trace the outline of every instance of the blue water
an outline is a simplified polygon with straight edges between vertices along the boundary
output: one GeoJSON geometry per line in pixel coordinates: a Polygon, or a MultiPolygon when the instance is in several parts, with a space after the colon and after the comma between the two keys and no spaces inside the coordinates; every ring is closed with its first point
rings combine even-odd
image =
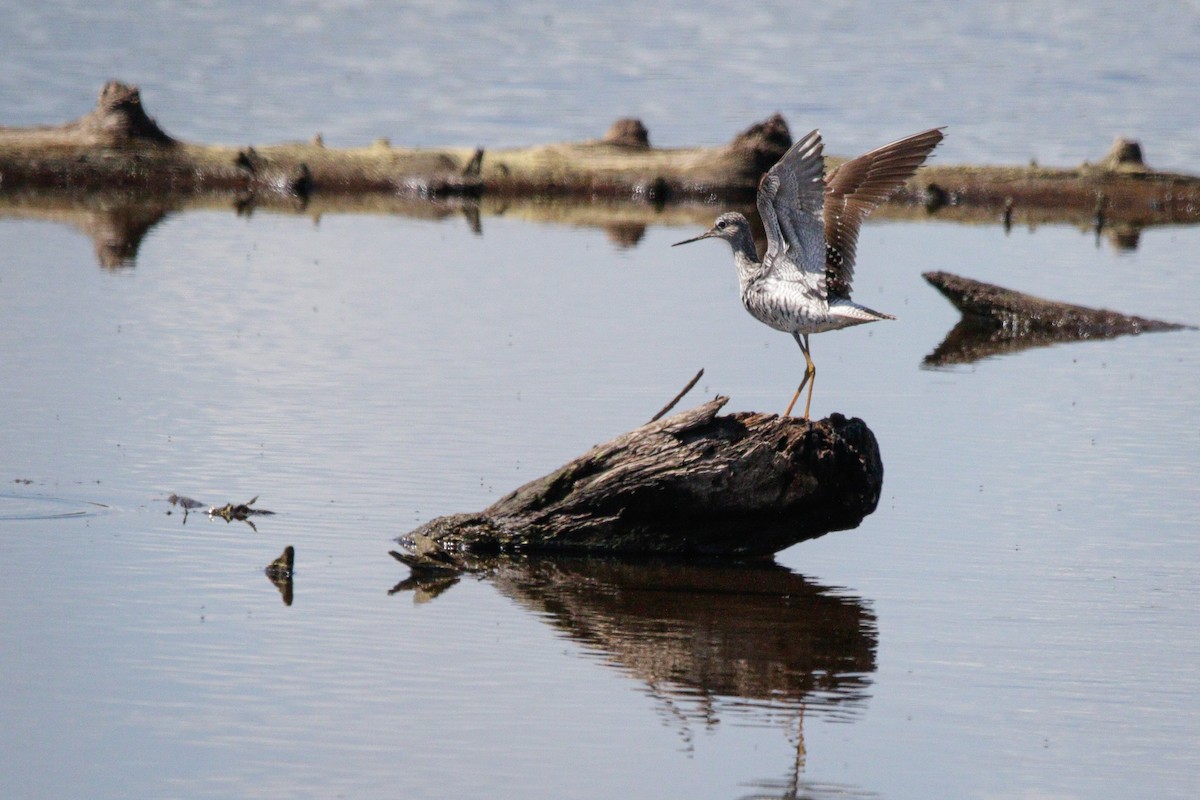
{"type": "MultiPolygon", "coordinates": [[[[619,246],[600,228],[539,222],[531,209],[486,210],[478,235],[460,214],[435,221],[379,214],[236,214],[220,207],[172,215],[151,229],[130,265],[105,269],[74,215],[49,220],[6,206],[0,212],[0,615],[0,795],[7,797],[443,797],[1190,797],[1199,779],[1198,578],[1197,332],[1164,333],[1036,349],[943,370],[921,367],[958,317],[919,274],[937,268],[1055,299],[1198,324],[1197,227],[1148,229],[1132,252],[1077,229],[873,221],[860,238],[855,297],[900,319],[814,337],[815,412],[862,416],[878,435],[887,472],[879,509],[860,526],[780,553],[785,578],[756,579],[763,605],[713,602],[712,575],[688,575],[697,588],[658,593],[647,575],[586,574],[577,594],[518,575],[463,579],[440,594],[389,591],[409,573],[387,555],[394,537],[439,514],[481,509],[515,486],[646,420],[702,366],[706,375],[687,402],[726,393],[732,409],[782,411],[801,373],[797,347],[741,310],[727,250],[715,243],[668,247],[704,228],[706,214],[650,226],[636,247],[619,246]],[[170,506],[172,491],[216,505],[259,497],[256,529],[170,506]],[[297,551],[292,606],[261,572],[289,544],[297,551]],[[836,643],[788,648],[829,613],[857,621],[836,643]]],[[[140,83],[149,111],[172,132],[197,140],[268,142],[322,132],[329,143],[516,144],[599,135],[615,116],[642,115],[658,144],[715,143],[778,109],[798,128],[821,124],[833,152],[851,154],[933,123],[952,125],[940,159],[1071,163],[1101,154],[1115,134],[1139,135],[1153,164],[1200,172],[1194,85],[1197,13],[1184,5],[1147,9],[954,5],[892,13],[849,3],[785,13],[758,5],[722,22],[718,7],[488,10],[461,5],[247,7],[218,3],[202,7],[4,8],[13,24],[0,33],[0,124],[52,123],[84,113],[108,76],[140,83]]]]}

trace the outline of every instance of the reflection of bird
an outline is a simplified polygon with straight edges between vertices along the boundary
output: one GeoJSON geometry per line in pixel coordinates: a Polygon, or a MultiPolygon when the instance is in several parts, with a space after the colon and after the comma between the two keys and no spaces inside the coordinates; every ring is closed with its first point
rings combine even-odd
{"type": "Polygon", "coordinates": [[[809,354],[808,335],[894,317],[867,308],[849,300],[858,231],[864,218],[908,179],[943,138],[941,129],[931,129],[883,146],[841,165],[825,176],[822,138],[816,129],[800,140],[766,173],[759,186],[757,205],[766,230],[768,249],[760,263],[747,218],[736,212],[723,213],[708,232],[677,245],[715,237],[730,242],[740,282],[742,304],[756,319],[778,330],[793,334],[806,359],[806,373],[784,414],[789,415],[806,383],[810,387],[804,415],[808,420],[815,367],[809,354]]]}

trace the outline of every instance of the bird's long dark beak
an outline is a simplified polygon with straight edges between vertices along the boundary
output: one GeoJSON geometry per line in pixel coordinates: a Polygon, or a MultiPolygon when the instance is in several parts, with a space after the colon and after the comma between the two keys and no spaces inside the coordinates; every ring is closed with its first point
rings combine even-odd
{"type": "Polygon", "coordinates": [[[714,236],[714,230],[709,230],[701,235],[675,243],[671,246],[677,246],[698,241],[714,236]]]}

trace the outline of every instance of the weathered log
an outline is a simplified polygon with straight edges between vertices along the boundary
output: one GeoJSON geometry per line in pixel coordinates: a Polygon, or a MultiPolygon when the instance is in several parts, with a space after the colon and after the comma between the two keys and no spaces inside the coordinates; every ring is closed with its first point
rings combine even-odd
{"type": "Polygon", "coordinates": [[[923,360],[927,366],[944,366],[971,362],[987,357],[1056,343],[1093,339],[1103,339],[1146,332],[1187,329],[1191,326],[1138,317],[1104,309],[1096,309],[1049,300],[943,272],[927,272],[922,276],[949,300],[963,315],[962,319],[939,346],[923,360]]]}
{"type": "MultiPolygon", "coordinates": [[[[477,148],[401,149],[382,139],[367,148],[327,149],[319,136],[309,142],[241,148],[187,143],[169,136],[145,114],[137,88],[114,82],[105,85],[96,109],[79,120],[55,127],[0,128],[0,193],[46,188],[130,190],[176,193],[235,192],[241,195],[330,196],[367,193],[404,194],[414,197],[471,196],[484,192],[495,198],[544,197],[620,198],[646,204],[692,200],[753,203],[759,177],[792,143],[786,122],[777,114],[720,147],[655,148],[640,120],[619,120],[602,140],[487,151],[477,148]]],[[[956,219],[964,207],[982,210],[986,218],[1005,222],[1087,217],[1101,227],[1200,221],[1200,177],[1151,171],[1142,163],[1140,144],[1119,139],[1112,152],[1099,163],[1071,169],[927,165],[890,203],[894,206],[919,204],[956,219]]],[[[830,168],[841,161],[830,156],[830,168]]]]}
{"type": "MultiPolygon", "coordinates": [[[[614,667],[645,683],[654,697],[665,703],[696,702],[710,715],[720,706],[724,711],[755,713],[748,699],[796,709],[808,702],[828,707],[863,700],[875,665],[877,635],[874,614],[857,598],[823,587],[772,562],[739,563],[538,556],[507,556],[470,559],[468,573],[479,577],[614,667]]],[[[390,592],[411,592],[418,602],[431,600],[463,575],[416,572],[390,592]]]]}
{"type": "Polygon", "coordinates": [[[113,81],[104,86],[96,109],[78,120],[54,127],[0,128],[0,191],[55,187],[94,189],[100,187],[180,192],[219,191],[300,196],[376,192],[426,197],[476,194],[485,190],[494,195],[617,196],[654,202],[711,196],[753,198],[759,177],[791,144],[786,124],[778,115],[744,132],[723,148],[649,148],[642,123],[624,119],[604,140],[485,152],[479,148],[411,149],[394,148],[384,139],[367,148],[327,149],[319,136],[309,142],[241,148],[186,143],[169,136],[145,115],[137,88],[113,81]]]}
{"type": "Polygon", "coordinates": [[[783,155],[792,144],[788,125],[778,113],[764,121],[753,125],[722,147],[654,148],[641,141],[646,129],[637,120],[620,120],[603,140],[578,143],[567,143],[489,151],[482,172],[484,193],[493,196],[546,196],[623,197],[656,204],[697,199],[754,202],[761,175],[783,155]]]}
{"type": "Polygon", "coordinates": [[[550,474],[522,486],[483,511],[436,518],[399,539],[421,562],[440,568],[454,565],[457,554],[547,551],[765,557],[798,542],[857,525],[876,508],[881,489],[883,469],[876,439],[863,421],[835,414],[817,423],[771,414],[741,412],[724,416],[716,415],[728,398],[719,397],[696,408],[648,424],[597,447],[550,474]]]}

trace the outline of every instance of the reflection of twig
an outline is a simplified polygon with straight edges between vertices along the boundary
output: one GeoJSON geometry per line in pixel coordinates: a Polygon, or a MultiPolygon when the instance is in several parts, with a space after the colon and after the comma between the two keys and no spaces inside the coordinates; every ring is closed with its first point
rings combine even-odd
{"type": "Polygon", "coordinates": [[[799,790],[800,778],[804,771],[806,764],[806,750],[803,726],[805,706],[802,702],[798,708],[796,753],[789,791],[791,796],[796,796],[799,790]]]}
{"type": "Polygon", "coordinates": [[[669,691],[662,691],[656,681],[647,681],[648,695],[657,701],[669,717],[673,717],[678,723],[679,734],[683,741],[685,752],[694,755],[695,749],[694,737],[691,729],[689,716],[679,705],[675,703],[669,691]]]}
{"type": "Polygon", "coordinates": [[[654,422],[661,418],[671,410],[697,383],[704,373],[703,367],[696,374],[672,400],[651,418],[650,422],[654,422]]]}

